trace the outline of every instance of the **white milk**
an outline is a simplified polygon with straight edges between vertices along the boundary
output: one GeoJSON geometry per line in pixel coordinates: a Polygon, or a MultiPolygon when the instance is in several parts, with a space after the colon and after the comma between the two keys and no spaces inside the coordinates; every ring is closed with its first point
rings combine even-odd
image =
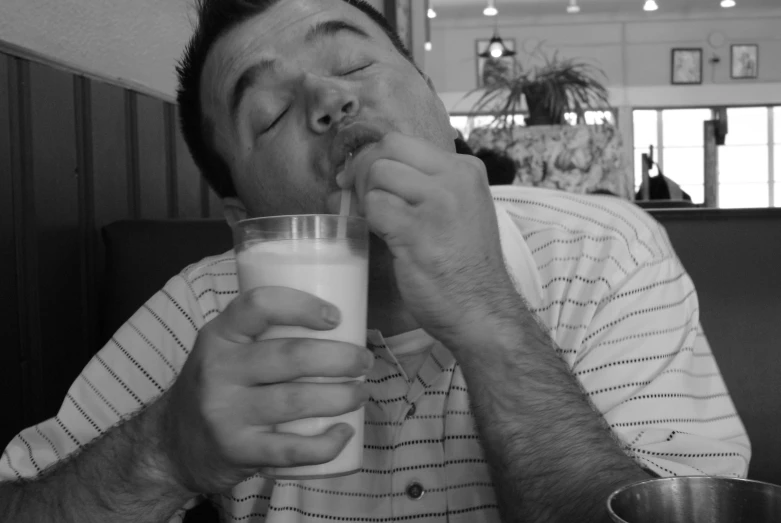
{"type": "MultiPolygon", "coordinates": [[[[291,338],[302,337],[335,340],[365,346],[366,338],[368,268],[367,253],[350,252],[345,240],[296,239],[258,243],[240,252],[237,257],[237,266],[240,292],[262,286],[284,286],[307,292],[334,304],[341,311],[341,324],[333,330],[316,331],[300,327],[286,326],[271,326],[260,339],[291,338]]],[[[364,422],[364,408],[344,415],[328,418],[310,418],[277,425],[274,431],[304,435],[318,434],[337,423],[343,422],[351,425],[355,433],[337,458],[325,464],[290,468],[263,469],[263,473],[278,478],[307,478],[340,476],[360,470],[362,465],[364,422]]],[[[306,378],[311,382],[342,382],[356,378],[306,378]]]]}

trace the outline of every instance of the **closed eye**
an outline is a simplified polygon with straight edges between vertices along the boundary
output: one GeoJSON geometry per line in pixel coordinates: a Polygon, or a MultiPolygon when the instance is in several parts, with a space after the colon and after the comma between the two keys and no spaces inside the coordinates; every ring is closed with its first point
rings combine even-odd
{"type": "Polygon", "coordinates": [[[339,76],[347,76],[358,72],[366,69],[372,65],[373,64],[366,64],[368,65],[361,66],[350,70],[345,73],[340,74],[339,76]]]}
{"type": "Polygon", "coordinates": [[[290,110],[290,106],[288,106],[271,124],[258,134],[262,135],[266,133],[273,129],[282,119],[288,112],[290,110]]]}

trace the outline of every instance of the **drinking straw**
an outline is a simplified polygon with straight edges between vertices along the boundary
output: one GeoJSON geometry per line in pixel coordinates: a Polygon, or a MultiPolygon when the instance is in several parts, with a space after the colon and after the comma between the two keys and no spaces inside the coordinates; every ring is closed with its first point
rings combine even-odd
{"type": "MultiPolygon", "coordinates": [[[[340,205],[340,216],[349,216],[350,214],[351,198],[352,188],[346,188],[341,190],[340,205]]],[[[338,224],[337,237],[342,238],[346,238],[347,234],[346,230],[347,220],[343,219],[340,219],[338,224]]],[[[349,154],[345,164],[345,170],[350,165],[352,158],[352,154],[349,154]]]]}

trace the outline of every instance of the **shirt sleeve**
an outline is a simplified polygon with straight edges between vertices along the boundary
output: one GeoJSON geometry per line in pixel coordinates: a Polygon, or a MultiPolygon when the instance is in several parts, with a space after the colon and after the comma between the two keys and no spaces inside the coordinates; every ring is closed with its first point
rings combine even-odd
{"type": "Polygon", "coordinates": [[[699,303],[693,283],[670,247],[670,252],[641,263],[601,304],[589,325],[581,347],[572,364],[572,370],[593,403],[600,411],[629,454],[642,466],[661,476],[684,475],[725,475],[746,477],[751,451],[748,436],[733,403],[699,322],[699,303]]]}
{"type": "Polygon", "coordinates": [[[151,403],[171,385],[184,364],[198,332],[204,321],[198,301],[185,277],[180,275],[171,279],[163,289],[150,298],[91,360],[71,386],[56,416],[24,430],[9,443],[0,460],[0,481],[34,478],[51,466],[62,461],[107,431],[113,426],[151,403]]]}

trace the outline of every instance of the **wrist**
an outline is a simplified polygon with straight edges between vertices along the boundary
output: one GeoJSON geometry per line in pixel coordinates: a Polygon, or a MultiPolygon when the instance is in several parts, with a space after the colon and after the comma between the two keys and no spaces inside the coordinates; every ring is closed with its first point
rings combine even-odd
{"type": "Polygon", "coordinates": [[[483,354],[490,350],[502,352],[508,350],[516,352],[519,346],[525,345],[525,340],[533,336],[538,342],[544,339],[546,344],[550,344],[550,340],[538,322],[535,315],[529,311],[524,299],[512,290],[511,292],[495,293],[484,303],[474,306],[470,314],[454,328],[447,347],[454,353],[467,352],[483,354]]]}
{"type": "Polygon", "coordinates": [[[139,425],[130,428],[138,433],[133,439],[141,441],[137,454],[137,465],[139,480],[155,486],[158,490],[162,489],[177,497],[188,499],[198,495],[186,486],[176,465],[177,461],[174,455],[175,444],[172,440],[169,427],[172,418],[166,414],[169,394],[165,393],[138,416],[139,425]]]}

